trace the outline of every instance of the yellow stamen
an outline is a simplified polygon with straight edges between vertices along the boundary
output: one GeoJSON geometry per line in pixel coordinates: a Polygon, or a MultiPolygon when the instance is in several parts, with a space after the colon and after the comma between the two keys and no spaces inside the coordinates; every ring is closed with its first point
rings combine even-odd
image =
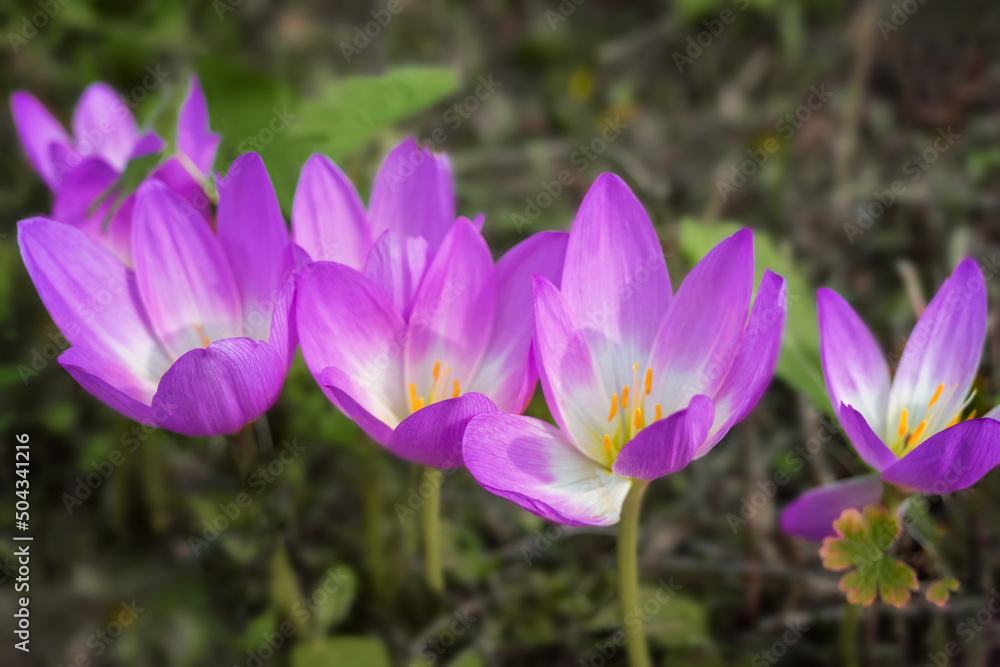
{"type": "Polygon", "coordinates": [[[617,413],[618,407],[618,395],[614,394],[612,398],[609,415],[608,418],[608,422],[611,422],[617,413]]]}
{"type": "Polygon", "coordinates": [[[633,421],[633,425],[636,429],[640,429],[642,425],[642,413],[641,408],[636,410],[633,421]]]}
{"type": "Polygon", "coordinates": [[[927,426],[927,421],[925,420],[920,422],[920,423],[916,429],[910,437],[907,442],[907,446],[912,446],[918,442],[920,438],[927,426]]]}
{"type": "Polygon", "coordinates": [[[907,428],[908,412],[906,409],[902,409],[897,435],[901,437],[905,436],[907,432],[907,428]]]}
{"type": "Polygon", "coordinates": [[[959,412],[949,423],[945,428],[949,428],[955,425],[960,421],[961,417],[961,412],[959,412]]]}
{"type": "Polygon", "coordinates": [[[454,386],[452,396],[452,398],[457,398],[460,394],[460,384],[458,380],[454,380],[454,386]]]}
{"type": "Polygon", "coordinates": [[[648,367],[645,376],[644,391],[646,395],[650,394],[652,385],[652,369],[648,367]]]}
{"type": "Polygon", "coordinates": [[[433,377],[436,381],[438,379],[440,372],[440,361],[436,361],[433,368],[433,377]]]}
{"type": "Polygon", "coordinates": [[[661,420],[662,416],[662,411],[661,406],[660,404],[656,404],[655,409],[655,421],[661,420]]]}
{"type": "Polygon", "coordinates": [[[966,421],[969,420],[973,419],[976,415],[978,410],[974,409],[973,409],[968,416],[967,418],[966,416],[966,421]]]}
{"type": "Polygon", "coordinates": [[[609,435],[605,433],[604,437],[603,442],[604,449],[609,452],[611,452],[612,448],[611,440],[609,435]]]}
{"type": "Polygon", "coordinates": [[[929,411],[940,397],[942,393],[944,388],[944,383],[939,384],[933,396],[930,400],[927,407],[929,411]]]}
{"type": "Polygon", "coordinates": [[[409,386],[410,399],[411,405],[411,412],[415,412],[422,408],[424,404],[423,399],[417,395],[416,390],[415,384],[411,383],[409,386]]]}
{"type": "Polygon", "coordinates": [[[621,398],[621,407],[623,410],[627,410],[628,404],[628,400],[629,388],[626,384],[622,391],[621,398]]]}
{"type": "Polygon", "coordinates": [[[203,348],[207,348],[211,345],[211,340],[207,336],[204,331],[204,330],[200,324],[193,324],[194,328],[200,339],[200,342],[203,348]]]}

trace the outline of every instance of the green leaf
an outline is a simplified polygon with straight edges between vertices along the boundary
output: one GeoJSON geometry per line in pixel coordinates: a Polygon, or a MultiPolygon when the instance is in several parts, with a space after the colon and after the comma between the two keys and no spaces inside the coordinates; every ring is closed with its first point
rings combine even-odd
{"type": "Polygon", "coordinates": [[[311,636],[305,619],[293,612],[302,597],[296,576],[290,562],[283,540],[275,550],[272,556],[271,563],[270,595],[273,604],[281,618],[292,622],[298,632],[303,636],[307,637],[311,636]]]}
{"type": "Polygon", "coordinates": [[[847,509],[832,523],[837,536],[825,538],[819,553],[826,568],[837,572],[856,568],[845,574],[840,581],[840,590],[845,593],[849,602],[868,606],[873,603],[877,594],[887,603],[901,608],[910,600],[911,592],[919,589],[915,571],[908,565],[889,556],[888,552],[896,542],[901,532],[901,523],[898,516],[885,507],[871,505],[864,508],[863,514],[855,509],[847,509]]]}
{"type": "Polygon", "coordinates": [[[357,591],[357,577],[355,572],[346,565],[341,564],[330,568],[328,576],[318,585],[311,598],[315,606],[315,625],[318,637],[324,635],[327,631],[346,617],[354,601],[357,591]]]}
{"type": "Polygon", "coordinates": [[[251,651],[256,651],[263,643],[267,641],[267,637],[277,626],[277,615],[273,607],[268,607],[265,611],[260,614],[249,621],[242,635],[238,641],[238,645],[242,652],[251,651]]]}
{"type": "Polygon", "coordinates": [[[448,664],[448,667],[485,667],[485,662],[482,656],[479,652],[472,650],[463,653],[448,664]]]}
{"type": "Polygon", "coordinates": [[[380,639],[369,637],[357,637],[335,636],[320,640],[297,645],[293,651],[291,661],[291,667],[329,667],[333,665],[337,667],[391,667],[388,652],[380,639]]]}
{"type": "Polygon", "coordinates": [[[960,585],[957,579],[951,576],[947,576],[942,579],[934,582],[930,584],[925,593],[926,599],[939,607],[944,607],[950,598],[951,593],[958,590],[960,585]]]}
{"type": "MultiPolygon", "coordinates": [[[[833,416],[832,408],[825,387],[820,358],[815,291],[792,264],[777,248],[766,234],[754,232],[755,260],[755,286],[759,284],[766,268],[786,279],[788,309],[782,349],[776,372],[788,384],[809,396],[816,407],[833,416]]],[[[693,265],[724,239],[739,230],[741,226],[731,223],[705,224],[687,218],[680,223],[680,250],[686,261],[693,265]]]]}
{"type": "Polygon", "coordinates": [[[458,87],[458,80],[453,70],[440,68],[400,68],[379,77],[352,77],[329,83],[317,98],[304,103],[297,122],[292,127],[291,136],[311,142],[315,150],[322,152],[336,161],[348,156],[389,126],[431,106],[451,94],[458,87]]]}

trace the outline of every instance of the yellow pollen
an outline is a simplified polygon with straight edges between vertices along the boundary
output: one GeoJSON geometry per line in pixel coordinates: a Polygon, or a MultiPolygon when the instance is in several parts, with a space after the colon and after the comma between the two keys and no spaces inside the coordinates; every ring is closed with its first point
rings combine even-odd
{"type": "Polygon", "coordinates": [[[949,428],[955,425],[960,421],[961,417],[961,412],[959,412],[949,423],[946,428],[949,428]]]}
{"type": "Polygon", "coordinates": [[[973,419],[976,415],[978,410],[974,409],[970,412],[970,413],[968,417],[966,417],[966,421],[969,420],[973,419]]]}
{"type": "Polygon", "coordinates": [[[629,388],[626,384],[622,391],[621,398],[621,406],[623,410],[626,410],[628,406],[628,400],[629,388]]]}
{"type": "Polygon", "coordinates": [[[211,345],[211,340],[207,336],[204,331],[204,330],[200,324],[193,324],[194,328],[200,339],[200,342],[203,348],[207,348],[211,345]]]}
{"type": "Polygon", "coordinates": [[[440,361],[436,361],[433,368],[433,377],[436,381],[438,379],[440,372],[440,361]]]}
{"type": "Polygon", "coordinates": [[[454,383],[452,398],[457,398],[460,394],[460,384],[458,380],[455,380],[454,383]]]}
{"type": "Polygon", "coordinates": [[[611,440],[609,435],[605,433],[604,437],[603,442],[604,449],[609,452],[611,452],[612,448],[611,440]]]}
{"type": "Polygon", "coordinates": [[[411,405],[411,412],[415,412],[422,408],[424,404],[423,399],[417,395],[416,390],[415,384],[411,383],[409,386],[410,399],[411,405]]]}
{"type": "Polygon", "coordinates": [[[939,384],[933,396],[930,400],[927,407],[929,411],[940,397],[942,393],[944,388],[944,383],[939,384]]]}
{"type": "Polygon", "coordinates": [[[652,385],[652,369],[648,367],[645,376],[644,391],[646,395],[650,394],[652,385]]]}
{"type": "Polygon", "coordinates": [[[655,421],[661,420],[662,416],[662,411],[661,406],[660,404],[656,404],[655,409],[655,421]]]}
{"type": "Polygon", "coordinates": [[[905,436],[907,432],[907,427],[908,411],[905,409],[903,409],[901,415],[897,435],[901,437],[905,436]]]}
{"type": "Polygon", "coordinates": [[[614,394],[612,398],[609,415],[608,418],[608,422],[611,422],[617,413],[618,407],[618,395],[614,394]]]}
{"type": "Polygon", "coordinates": [[[927,421],[925,420],[920,422],[920,423],[916,429],[910,437],[907,442],[907,446],[912,446],[917,443],[920,437],[923,433],[927,426],[927,421]]]}
{"type": "Polygon", "coordinates": [[[635,413],[633,421],[633,426],[637,429],[641,428],[642,420],[642,413],[641,408],[638,408],[635,413]]]}

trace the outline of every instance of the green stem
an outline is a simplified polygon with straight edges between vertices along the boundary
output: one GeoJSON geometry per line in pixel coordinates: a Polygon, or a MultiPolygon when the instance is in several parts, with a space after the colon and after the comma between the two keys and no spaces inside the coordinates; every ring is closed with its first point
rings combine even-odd
{"type": "Polygon", "coordinates": [[[420,492],[425,495],[421,512],[423,535],[425,576],[428,585],[433,592],[441,594],[444,590],[441,549],[440,522],[440,491],[443,480],[442,472],[428,467],[423,470],[423,481],[420,486],[420,492]]]}
{"type": "Polygon", "coordinates": [[[365,473],[362,485],[363,535],[368,573],[374,593],[383,600],[388,599],[391,589],[386,563],[384,542],[382,534],[382,499],[381,470],[376,462],[367,457],[362,464],[365,473]]]}
{"type": "Polygon", "coordinates": [[[639,520],[642,498],[648,483],[648,481],[635,479],[624,503],[620,520],[617,547],[619,578],[619,594],[629,667],[650,667],[651,663],[644,632],[641,622],[636,622],[639,617],[637,612],[641,609],[638,592],[638,566],[637,551],[639,520]]]}

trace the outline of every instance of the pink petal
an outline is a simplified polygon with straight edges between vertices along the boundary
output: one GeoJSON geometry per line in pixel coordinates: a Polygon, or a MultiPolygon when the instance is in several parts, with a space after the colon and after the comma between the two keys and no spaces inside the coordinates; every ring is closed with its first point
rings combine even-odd
{"type": "Polygon", "coordinates": [[[11,97],[11,110],[16,130],[29,160],[41,177],[51,189],[57,190],[63,174],[57,172],[52,157],[51,144],[58,144],[69,148],[71,140],[63,127],[36,98],[25,92],[17,91],[11,97]]]}
{"type": "Polygon", "coordinates": [[[631,487],[631,480],[612,473],[583,454],[556,428],[538,419],[503,412],[476,416],[466,429],[463,446],[464,462],[473,476],[488,491],[511,501],[541,517],[567,525],[612,525],[618,522],[622,505],[631,487]]]}
{"type": "Polygon", "coordinates": [[[179,111],[177,131],[177,149],[186,155],[204,176],[210,175],[221,138],[219,134],[211,131],[207,103],[197,75],[192,75],[189,92],[179,111]]]}
{"type": "Polygon", "coordinates": [[[214,341],[234,337],[238,332],[242,314],[236,282],[221,246],[202,217],[179,196],[158,180],[147,180],[138,189],[133,222],[133,249],[139,292],[153,325],[169,349],[178,357],[191,349],[203,347],[205,340],[214,341]]]}
{"type": "Polygon", "coordinates": [[[449,469],[459,467],[463,464],[462,447],[462,438],[469,423],[476,415],[496,412],[497,408],[486,396],[476,393],[468,393],[456,398],[447,399],[424,407],[403,420],[394,430],[387,446],[397,456],[412,462],[440,469],[449,469]]]}
{"type": "Polygon", "coordinates": [[[129,108],[110,87],[102,83],[93,83],[85,90],[78,103],[74,113],[72,125],[76,150],[84,157],[94,155],[101,156],[119,172],[124,171],[140,138],[138,126],[129,108]]]}
{"type": "Polygon", "coordinates": [[[334,162],[325,156],[316,154],[310,157],[303,168],[295,194],[292,213],[293,234],[295,242],[308,252],[315,261],[338,261],[359,270],[363,269],[373,241],[362,202],[353,185],[334,162]]]}
{"type": "Polygon", "coordinates": [[[781,517],[781,529],[791,535],[814,541],[820,541],[824,538],[834,536],[833,522],[838,519],[845,509],[861,509],[866,506],[879,503],[882,497],[883,485],[878,475],[867,475],[825,485],[811,490],[800,496],[783,511],[781,517]]]}
{"type": "Polygon", "coordinates": [[[682,469],[692,460],[698,447],[704,442],[712,425],[715,409],[709,397],[699,395],[692,398],[689,406],[645,427],[623,447],[611,468],[616,475],[649,480],[660,478],[682,469]]]}

